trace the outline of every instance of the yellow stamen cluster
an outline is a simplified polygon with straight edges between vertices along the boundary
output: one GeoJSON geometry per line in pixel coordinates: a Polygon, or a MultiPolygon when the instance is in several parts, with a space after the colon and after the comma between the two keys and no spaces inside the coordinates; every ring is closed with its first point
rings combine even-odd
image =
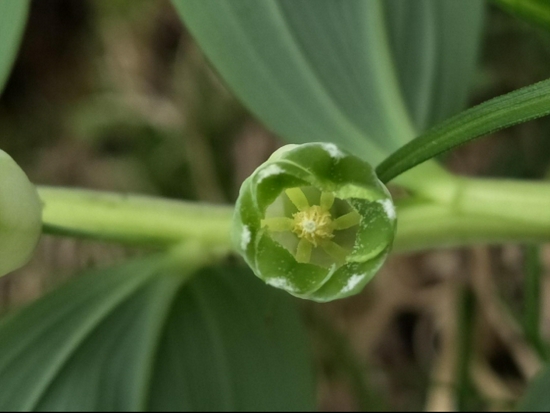
{"type": "Polygon", "coordinates": [[[315,205],[293,214],[294,221],[292,230],[299,238],[304,239],[312,244],[316,247],[323,241],[332,238],[334,229],[330,211],[318,205],[315,205]]]}
{"type": "Polygon", "coordinates": [[[334,219],[330,211],[336,199],[332,193],[321,192],[319,205],[310,205],[308,200],[301,188],[290,188],[285,190],[286,195],[298,210],[292,217],[273,217],[262,220],[262,225],[274,232],[284,232],[289,231],[295,234],[299,239],[295,255],[297,261],[303,263],[310,263],[313,249],[319,247],[339,264],[344,264],[349,251],[331,240],[334,236],[333,232],[346,229],[359,224],[360,216],[355,210],[334,219]]]}

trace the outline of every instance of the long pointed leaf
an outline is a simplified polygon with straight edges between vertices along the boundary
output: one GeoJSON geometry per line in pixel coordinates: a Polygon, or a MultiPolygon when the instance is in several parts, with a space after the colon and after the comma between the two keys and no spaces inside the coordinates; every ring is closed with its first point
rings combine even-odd
{"type": "Polygon", "coordinates": [[[398,150],[377,167],[376,171],[379,177],[383,182],[387,182],[404,172],[425,161],[457,146],[495,131],[550,114],[550,80],[546,80],[485,102],[459,114],[436,126],[398,150]]]}

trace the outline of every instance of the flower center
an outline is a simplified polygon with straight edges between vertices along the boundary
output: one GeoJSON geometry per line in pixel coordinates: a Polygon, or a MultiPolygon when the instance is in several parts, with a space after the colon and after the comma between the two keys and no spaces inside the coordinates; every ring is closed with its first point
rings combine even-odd
{"type": "Polygon", "coordinates": [[[334,228],[331,214],[328,210],[318,205],[314,205],[306,208],[303,210],[293,214],[293,224],[292,231],[300,238],[306,240],[317,247],[320,242],[332,238],[334,228]]]}
{"type": "MultiPolygon", "coordinates": [[[[345,264],[347,255],[353,250],[356,230],[350,237],[348,229],[358,226],[362,217],[346,201],[337,199],[333,193],[321,191],[315,188],[307,188],[295,187],[285,189],[285,193],[276,199],[282,203],[290,201],[297,211],[291,215],[283,211],[283,217],[278,214],[270,214],[265,218],[261,220],[261,226],[268,229],[272,237],[295,256],[297,263],[310,263],[328,268],[335,264],[341,265],[345,264]],[[312,201],[318,198],[318,205],[311,205],[312,201]],[[286,235],[294,234],[289,239],[286,235]],[[332,240],[336,236],[339,241],[332,240]],[[309,200],[304,190],[309,194],[309,200]],[[339,235],[333,233],[341,231],[339,235]],[[298,244],[294,243],[298,237],[298,244]]],[[[281,206],[275,202],[270,208],[281,206]]]]}

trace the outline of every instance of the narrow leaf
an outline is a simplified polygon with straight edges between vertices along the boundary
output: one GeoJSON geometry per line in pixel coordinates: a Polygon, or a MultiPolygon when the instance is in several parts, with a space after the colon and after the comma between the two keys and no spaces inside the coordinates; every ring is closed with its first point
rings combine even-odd
{"type": "Polygon", "coordinates": [[[463,112],[435,126],[394,153],[378,166],[376,170],[379,177],[383,182],[387,182],[404,172],[423,162],[455,147],[482,136],[513,125],[535,119],[550,114],[550,79],[538,83],[490,100],[463,112]]]}

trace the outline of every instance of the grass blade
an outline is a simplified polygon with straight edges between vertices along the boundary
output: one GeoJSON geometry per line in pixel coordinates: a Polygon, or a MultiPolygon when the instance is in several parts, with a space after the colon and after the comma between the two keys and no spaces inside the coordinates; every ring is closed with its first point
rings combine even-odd
{"type": "Polygon", "coordinates": [[[402,173],[425,161],[464,143],[496,131],[550,114],[550,79],[535,84],[495,98],[463,112],[437,125],[395,152],[379,165],[376,170],[379,177],[383,182],[388,182],[402,173]]]}

